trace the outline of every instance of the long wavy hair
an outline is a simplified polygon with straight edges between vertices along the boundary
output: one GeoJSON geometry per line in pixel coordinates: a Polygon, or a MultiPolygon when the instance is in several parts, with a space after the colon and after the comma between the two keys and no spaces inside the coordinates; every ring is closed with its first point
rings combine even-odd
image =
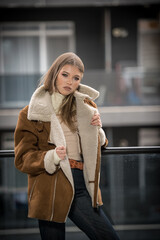
{"type": "MultiPolygon", "coordinates": [[[[63,66],[68,65],[72,65],[77,67],[81,73],[84,73],[84,65],[82,61],[76,54],[71,52],[67,52],[59,56],[53,63],[49,69],[43,77],[41,83],[45,84],[44,85],[45,90],[49,92],[51,94],[53,94],[53,92],[57,91],[56,86],[56,80],[59,73],[63,66]]],[[[74,93],[67,95],[63,100],[58,113],[62,122],[64,122],[70,129],[73,133],[76,129],[74,122],[75,124],[76,109],[75,104],[75,100],[74,93]]]]}

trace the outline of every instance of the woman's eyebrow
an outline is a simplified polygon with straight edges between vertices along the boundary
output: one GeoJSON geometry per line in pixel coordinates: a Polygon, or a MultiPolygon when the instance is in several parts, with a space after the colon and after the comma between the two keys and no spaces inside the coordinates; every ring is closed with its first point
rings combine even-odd
{"type": "MultiPolygon", "coordinates": [[[[64,70],[63,69],[63,73],[68,73],[66,74],[70,75],[70,73],[64,70]]],[[[80,78],[80,75],[77,74],[73,75],[80,78]]]]}
{"type": "Polygon", "coordinates": [[[63,70],[63,73],[65,73],[69,74],[67,71],[63,70]]]}

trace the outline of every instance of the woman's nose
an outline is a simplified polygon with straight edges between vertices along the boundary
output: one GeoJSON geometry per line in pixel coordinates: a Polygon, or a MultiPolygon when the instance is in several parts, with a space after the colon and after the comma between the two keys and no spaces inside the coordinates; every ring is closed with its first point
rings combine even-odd
{"type": "Polygon", "coordinates": [[[72,84],[72,79],[70,78],[68,78],[67,81],[68,84],[72,84]]]}

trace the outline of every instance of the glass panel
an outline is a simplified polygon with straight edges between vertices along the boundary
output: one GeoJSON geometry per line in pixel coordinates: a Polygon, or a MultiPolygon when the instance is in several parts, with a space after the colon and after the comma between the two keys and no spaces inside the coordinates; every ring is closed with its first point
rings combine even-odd
{"type": "Polygon", "coordinates": [[[2,40],[3,58],[4,72],[7,73],[38,73],[39,71],[39,38],[37,37],[4,37],[2,40]]]}
{"type": "Polygon", "coordinates": [[[0,145],[2,150],[14,149],[14,131],[11,132],[5,131],[1,133],[0,140],[0,145]]]}
{"type": "Polygon", "coordinates": [[[47,37],[47,68],[49,68],[53,62],[59,55],[63,53],[68,52],[69,46],[69,41],[68,37],[47,37]]]}
{"type": "Polygon", "coordinates": [[[6,75],[0,77],[0,107],[3,108],[8,108],[23,107],[28,104],[31,97],[33,93],[38,85],[39,79],[40,79],[40,75],[6,75]]]}
{"type": "Polygon", "coordinates": [[[100,106],[116,106],[147,105],[160,105],[160,80],[159,82],[160,70],[144,70],[137,68],[124,68],[122,72],[117,73],[116,71],[109,73],[103,70],[89,70],[85,72],[82,82],[83,83],[95,88],[100,92],[100,96],[96,103],[100,106]]]}
{"type": "MultiPolygon", "coordinates": [[[[81,82],[97,89],[100,93],[100,97],[96,101],[98,106],[124,106],[139,105],[137,106],[145,105],[160,105],[160,92],[159,83],[158,72],[153,74],[154,73],[149,72],[144,75],[147,78],[141,79],[139,89],[134,91],[134,87],[131,87],[130,92],[123,90],[127,88],[125,84],[120,87],[117,78],[116,73],[107,73],[102,70],[97,71],[91,70],[86,71],[81,82]],[[149,77],[149,75],[152,80],[152,87],[151,83],[146,81],[149,77]]],[[[6,107],[19,106],[25,106],[26,100],[29,101],[29,96],[31,96],[40,77],[40,74],[28,75],[21,74],[19,75],[12,75],[0,76],[0,99],[1,107],[6,104],[6,107]],[[23,105],[22,102],[18,103],[18,101],[24,101],[23,105]]],[[[67,51],[68,38],[48,38],[47,41],[48,60],[48,64],[47,68],[49,68],[55,59],[58,55],[67,51]]],[[[136,82],[137,85],[137,79],[136,82]]]]}
{"type": "Polygon", "coordinates": [[[26,227],[28,221],[27,216],[27,187],[26,189],[27,183],[27,175],[23,174],[15,169],[14,164],[14,158],[0,158],[0,177],[1,175],[0,182],[0,201],[1,205],[0,212],[0,229],[11,228],[20,228],[26,227]]]}
{"type": "Polygon", "coordinates": [[[106,209],[110,214],[115,224],[147,224],[160,223],[160,214],[159,210],[160,204],[160,196],[159,192],[160,186],[160,180],[159,176],[160,166],[160,154],[155,154],[143,154],[111,155],[102,155],[101,180],[101,189],[102,189],[104,205],[106,209]]]}
{"type": "MultiPolygon", "coordinates": [[[[104,206],[103,207],[104,210],[114,224],[116,229],[117,229],[121,239],[126,240],[130,239],[131,240],[157,240],[160,232],[159,230],[160,218],[160,196],[159,192],[160,186],[160,180],[159,176],[160,168],[160,153],[146,154],[102,154],[101,175],[101,183],[100,181],[104,206]]],[[[0,209],[0,229],[27,228],[38,227],[36,219],[27,219],[27,176],[14,168],[14,158],[4,158],[0,157],[0,202],[2,207],[0,209]]],[[[67,221],[67,226],[74,226],[71,221],[67,221]]]]}

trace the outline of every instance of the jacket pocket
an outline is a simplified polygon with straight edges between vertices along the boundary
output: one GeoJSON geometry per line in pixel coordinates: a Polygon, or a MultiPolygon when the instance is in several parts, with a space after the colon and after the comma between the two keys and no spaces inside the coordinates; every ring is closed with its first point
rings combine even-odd
{"type": "Polygon", "coordinates": [[[37,176],[36,179],[35,179],[31,188],[31,190],[29,196],[29,201],[31,201],[35,187],[37,180],[37,176]]]}

